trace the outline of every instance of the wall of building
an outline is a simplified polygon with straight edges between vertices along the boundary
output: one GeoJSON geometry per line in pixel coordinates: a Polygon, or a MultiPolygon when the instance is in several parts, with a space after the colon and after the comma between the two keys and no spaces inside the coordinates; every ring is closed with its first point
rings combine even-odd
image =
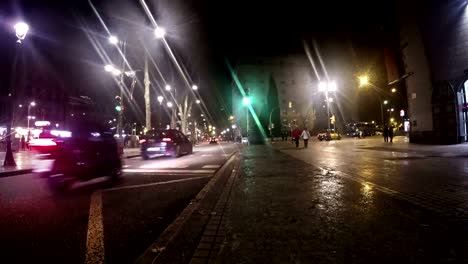
{"type": "MultiPolygon", "coordinates": [[[[252,99],[253,108],[266,134],[269,134],[268,127],[270,113],[272,115],[272,120],[275,126],[274,131],[277,136],[282,130],[286,129],[298,122],[297,114],[306,114],[313,104],[313,80],[310,66],[305,55],[290,55],[281,57],[264,57],[252,59],[252,58],[241,60],[236,64],[235,69],[243,90],[247,91],[252,99]]],[[[233,111],[236,118],[236,122],[245,133],[246,123],[246,112],[245,108],[242,104],[242,97],[237,85],[233,82],[233,111]]],[[[309,118],[307,126],[313,128],[313,118],[309,118]]],[[[250,124],[250,128],[256,123],[251,116],[250,124]]]]}
{"type": "Polygon", "coordinates": [[[406,80],[408,92],[409,116],[412,122],[410,137],[410,142],[438,143],[447,144],[458,143],[466,139],[465,132],[461,135],[460,131],[464,131],[466,120],[462,118],[464,109],[464,102],[458,98],[465,98],[460,94],[468,69],[468,15],[467,2],[458,0],[442,1],[413,1],[400,1],[400,34],[402,59],[405,66],[405,71],[415,73],[406,80]]]}
{"type": "Polygon", "coordinates": [[[432,106],[431,102],[432,94],[432,84],[429,66],[420,32],[416,21],[409,19],[403,22],[400,34],[401,45],[403,48],[401,52],[406,73],[412,72],[413,74],[406,79],[408,107],[408,116],[410,117],[411,125],[410,141],[414,142],[418,142],[426,140],[431,140],[433,128],[432,117],[432,106]]]}

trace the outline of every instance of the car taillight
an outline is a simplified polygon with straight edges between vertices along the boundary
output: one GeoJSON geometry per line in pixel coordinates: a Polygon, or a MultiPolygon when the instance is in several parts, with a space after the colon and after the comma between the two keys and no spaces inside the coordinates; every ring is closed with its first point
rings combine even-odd
{"type": "Polygon", "coordinates": [[[139,143],[141,144],[146,142],[146,139],[143,139],[139,140],[139,143]]]}
{"type": "Polygon", "coordinates": [[[162,141],[165,142],[172,142],[172,139],[170,138],[163,138],[162,141]]]}
{"type": "Polygon", "coordinates": [[[58,144],[53,140],[55,139],[49,138],[39,138],[37,139],[32,139],[29,143],[30,146],[44,147],[49,146],[55,146],[58,144]]]}

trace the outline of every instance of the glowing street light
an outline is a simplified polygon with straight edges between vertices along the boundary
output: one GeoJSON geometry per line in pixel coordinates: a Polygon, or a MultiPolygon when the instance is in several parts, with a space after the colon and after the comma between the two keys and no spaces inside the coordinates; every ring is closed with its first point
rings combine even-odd
{"type": "Polygon", "coordinates": [[[172,108],[173,106],[172,102],[167,102],[167,107],[172,108]]]}
{"type": "Polygon", "coordinates": [[[30,127],[30,120],[32,117],[31,118],[30,113],[31,107],[37,106],[35,105],[37,104],[33,101],[29,103],[28,108],[27,115],[28,113],[27,125],[28,131],[29,133],[30,127]]]}
{"type": "Polygon", "coordinates": [[[164,97],[163,96],[159,96],[158,95],[157,100],[161,105],[164,99],[164,97]]]}
{"type": "Polygon", "coordinates": [[[364,75],[359,77],[359,82],[360,86],[364,86],[368,85],[369,81],[368,76],[364,75]]]}
{"type": "Polygon", "coordinates": [[[112,72],[114,70],[114,66],[110,64],[108,64],[104,66],[105,71],[108,72],[112,72]]]}
{"type": "Polygon", "coordinates": [[[388,104],[388,100],[384,100],[383,103],[384,105],[388,104]]]}
{"type": "Polygon", "coordinates": [[[170,91],[171,90],[171,86],[167,84],[165,87],[166,92],[167,91],[170,91]]]}
{"type": "Polygon", "coordinates": [[[118,76],[123,73],[118,69],[114,68],[111,72],[114,76],[118,76]]]}
{"type": "Polygon", "coordinates": [[[166,32],[164,28],[158,26],[154,31],[154,33],[157,39],[158,38],[163,38],[165,36],[166,32]]]}
{"type": "Polygon", "coordinates": [[[331,127],[330,122],[330,110],[329,103],[332,102],[329,97],[328,94],[330,92],[334,92],[337,90],[337,86],[335,81],[331,81],[323,82],[324,81],[320,82],[318,86],[318,90],[325,93],[326,100],[327,104],[327,120],[328,128],[327,133],[329,133],[331,127]]]}
{"type": "Polygon", "coordinates": [[[201,102],[201,101],[197,99],[196,102],[196,104],[200,104],[201,102]]]}
{"type": "Polygon", "coordinates": [[[17,42],[20,43],[21,43],[22,39],[23,41],[25,37],[29,30],[29,25],[24,22],[17,22],[14,27],[16,35],[17,39],[18,38],[17,42]]]}
{"type": "Polygon", "coordinates": [[[194,90],[198,90],[198,86],[196,85],[192,85],[192,89],[194,90]]]}
{"type": "Polygon", "coordinates": [[[112,36],[109,37],[109,42],[114,45],[117,45],[119,41],[117,37],[112,35],[112,36]]]}
{"type": "Polygon", "coordinates": [[[397,92],[396,91],[396,88],[392,88],[391,91],[393,93],[397,92]]]}
{"type": "Polygon", "coordinates": [[[251,98],[249,97],[244,97],[243,100],[243,105],[247,106],[251,104],[251,98]]]}

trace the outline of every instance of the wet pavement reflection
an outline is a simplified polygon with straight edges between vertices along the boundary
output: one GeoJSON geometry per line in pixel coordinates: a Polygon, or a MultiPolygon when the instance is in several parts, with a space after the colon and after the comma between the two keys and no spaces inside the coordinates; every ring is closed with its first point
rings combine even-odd
{"type": "MultiPolygon", "coordinates": [[[[465,223],[442,217],[431,211],[404,200],[397,198],[391,190],[384,192],[385,188],[370,181],[379,178],[378,182],[391,181],[402,181],[410,175],[397,175],[405,171],[400,167],[382,163],[371,165],[367,163],[372,157],[355,157],[364,163],[358,164],[331,154],[324,154],[317,165],[304,162],[265,146],[249,146],[244,153],[243,173],[239,179],[231,197],[231,213],[228,218],[227,233],[224,244],[218,255],[216,263],[435,263],[461,263],[464,259],[467,233],[465,223]],[[338,170],[346,164],[358,172],[357,176],[340,174],[338,170]],[[379,179],[383,171],[391,180],[379,179]],[[338,166],[327,162],[333,159],[337,161],[338,166]],[[349,177],[358,177],[362,180],[355,180],[349,177]]],[[[295,151],[301,156],[306,156],[301,150],[288,149],[287,153],[295,151]]],[[[317,152],[310,151],[311,156],[318,157],[317,152]]]]}

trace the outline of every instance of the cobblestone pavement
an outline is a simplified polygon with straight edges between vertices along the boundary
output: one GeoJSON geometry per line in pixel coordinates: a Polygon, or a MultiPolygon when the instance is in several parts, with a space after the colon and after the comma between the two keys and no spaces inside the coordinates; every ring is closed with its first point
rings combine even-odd
{"type": "MultiPolygon", "coordinates": [[[[360,150],[350,141],[343,144],[342,150],[322,151],[327,148],[339,148],[327,142],[314,142],[309,150],[291,148],[291,144],[277,145],[283,152],[278,151],[266,146],[248,146],[244,152],[244,160],[238,177],[232,189],[227,208],[224,214],[217,217],[225,224],[222,228],[225,235],[217,254],[210,253],[211,259],[197,259],[196,263],[399,263],[467,263],[468,236],[467,223],[462,214],[447,214],[448,210],[434,210],[444,208],[434,200],[436,195],[430,193],[436,185],[435,194],[448,187],[442,183],[460,181],[463,161],[453,162],[449,160],[415,159],[400,160],[391,158],[408,157],[407,153],[378,153],[374,150],[360,150]],[[448,173],[449,169],[457,171],[455,176],[448,173]]],[[[453,197],[465,198],[463,192],[455,190],[453,197]]],[[[454,204],[452,208],[461,208],[460,204],[454,204]]],[[[438,201],[444,201],[441,196],[438,201]]]]}

